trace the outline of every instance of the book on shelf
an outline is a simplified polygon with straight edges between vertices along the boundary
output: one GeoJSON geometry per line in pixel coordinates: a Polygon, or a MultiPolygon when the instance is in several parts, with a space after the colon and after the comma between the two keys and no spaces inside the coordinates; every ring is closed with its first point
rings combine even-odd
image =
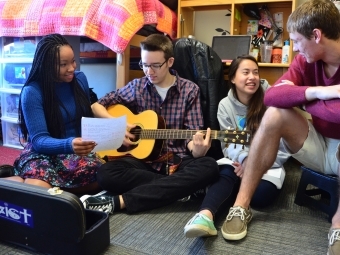
{"type": "MultiPolygon", "coordinates": [[[[272,182],[278,189],[281,189],[286,175],[285,170],[283,166],[275,168],[273,168],[269,169],[263,176],[262,179],[265,180],[272,182]]],[[[217,159],[217,164],[220,165],[226,165],[224,164],[232,165],[233,161],[227,158],[223,158],[218,160],[217,159]]]]}

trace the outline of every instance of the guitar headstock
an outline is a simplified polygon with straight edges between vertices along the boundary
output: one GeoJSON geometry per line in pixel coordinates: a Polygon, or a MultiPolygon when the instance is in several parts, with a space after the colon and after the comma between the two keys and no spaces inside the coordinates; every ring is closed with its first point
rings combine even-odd
{"type": "Polygon", "coordinates": [[[226,143],[232,143],[245,145],[249,145],[251,140],[251,131],[247,130],[238,130],[226,129],[228,130],[219,131],[219,137],[218,139],[226,143]]]}

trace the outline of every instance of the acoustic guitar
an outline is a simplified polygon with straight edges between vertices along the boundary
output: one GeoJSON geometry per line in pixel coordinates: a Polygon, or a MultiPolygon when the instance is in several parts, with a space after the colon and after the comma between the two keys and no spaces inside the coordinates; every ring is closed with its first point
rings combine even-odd
{"type": "MultiPolygon", "coordinates": [[[[123,145],[119,148],[115,150],[98,151],[97,153],[102,157],[107,156],[123,156],[129,154],[139,159],[152,160],[157,159],[159,156],[163,146],[164,140],[169,139],[191,139],[193,135],[198,131],[196,130],[187,130],[165,129],[166,125],[164,119],[155,112],[151,110],[144,111],[138,114],[134,114],[125,106],[119,104],[111,106],[107,109],[110,115],[117,118],[126,114],[128,123],[136,125],[137,126],[129,131],[133,134],[136,136],[132,141],[134,145],[127,147],[123,145]]],[[[231,143],[249,145],[250,142],[251,132],[247,131],[225,130],[223,131],[211,130],[211,139],[217,139],[226,143],[231,143]]],[[[199,130],[202,132],[207,132],[199,130]]]]}

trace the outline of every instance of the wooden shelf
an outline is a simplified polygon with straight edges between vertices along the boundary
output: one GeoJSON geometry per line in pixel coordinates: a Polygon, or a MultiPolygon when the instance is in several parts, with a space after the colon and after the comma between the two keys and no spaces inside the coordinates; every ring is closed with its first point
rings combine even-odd
{"type": "MultiPolygon", "coordinates": [[[[285,40],[289,38],[289,34],[285,28],[289,15],[295,10],[296,4],[296,0],[213,0],[209,1],[203,0],[179,0],[178,5],[178,37],[187,37],[190,35],[195,35],[194,31],[195,17],[195,11],[201,11],[226,10],[230,10],[232,14],[230,21],[230,27],[229,31],[231,35],[241,35],[247,33],[248,20],[252,19],[243,13],[243,4],[257,4],[258,7],[265,4],[268,8],[271,14],[278,12],[283,12],[283,17],[284,31],[282,36],[282,40],[285,40]],[[237,19],[233,13],[237,13],[240,14],[240,19],[237,19]]],[[[273,84],[283,73],[287,71],[289,64],[263,63],[259,63],[260,68],[261,78],[267,79],[270,84],[273,84]]],[[[291,62],[293,55],[293,48],[291,44],[291,47],[289,63],[291,62]]],[[[227,69],[228,64],[227,62],[226,67],[227,69]]]]}
{"type": "MultiPolygon", "coordinates": [[[[260,67],[271,67],[288,68],[289,66],[289,64],[272,63],[262,63],[260,62],[258,63],[260,67]]],[[[229,63],[225,63],[226,66],[228,66],[231,64],[229,63]]]]}

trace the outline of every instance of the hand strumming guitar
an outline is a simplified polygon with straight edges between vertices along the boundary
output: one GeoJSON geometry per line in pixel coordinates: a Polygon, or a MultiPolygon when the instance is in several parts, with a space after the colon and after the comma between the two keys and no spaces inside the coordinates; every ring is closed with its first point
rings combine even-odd
{"type": "Polygon", "coordinates": [[[133,142],[132,141],[134,140],[135,136],[134,134],[130,133],[130,129],[131,130],[136,127],[136,125],[127,123],[127,129],[125,135],[125,137],[123,141],[123,145],[127,147],[131,146],[132,144],[133,146],[133,142]]]}

